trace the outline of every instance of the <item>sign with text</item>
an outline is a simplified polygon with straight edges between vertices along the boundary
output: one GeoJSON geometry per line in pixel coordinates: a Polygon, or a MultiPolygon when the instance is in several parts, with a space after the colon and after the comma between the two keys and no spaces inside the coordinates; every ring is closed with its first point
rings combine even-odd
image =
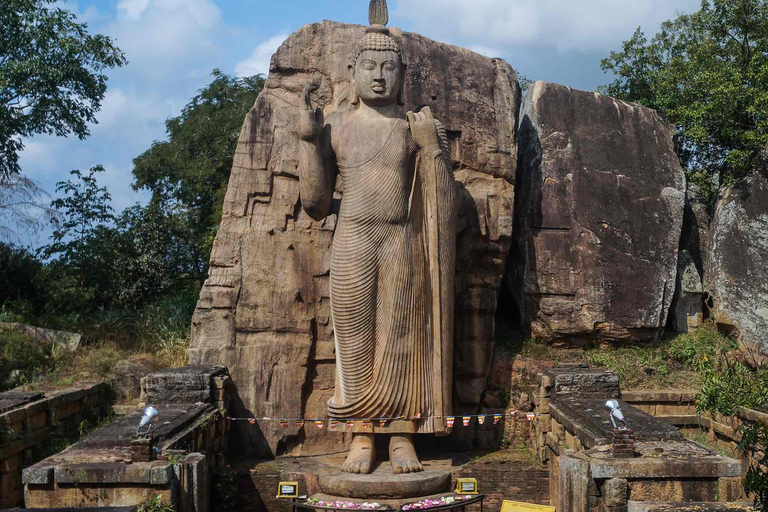
{"type": "Polygon", "coordinates": [[[476,479],[472,478],[458,478],[455,491],[456,494],[478,494],[478,483],[476,479]]]}
{"type": "Polygon", "coordinates": [[[544,505],[510,501],[505,500],[502,504],[501,512],[555,512],[555,507],[544,505]]]}
{"type": "Polygon", "coordinates": [[[297,498],[299,493],[299,486],[298,482],[279,482],[278,489],[278,498],[297,498]]]}

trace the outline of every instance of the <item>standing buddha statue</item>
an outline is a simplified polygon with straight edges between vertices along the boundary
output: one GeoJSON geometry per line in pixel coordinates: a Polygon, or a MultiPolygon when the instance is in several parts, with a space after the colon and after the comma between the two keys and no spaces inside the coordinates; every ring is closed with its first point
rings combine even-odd
{"type": "Polygon", "coordinates": [[[354,438],[342,471],[353,473],[370,473],[375,465],[374,435],[390,434],[390,463],[395,474],[423,471],[414,446],[414,434],[445,434],[448,430],[445,419],[451,412],[454,287],[456,231],[456,193],[444,129],[433,117],[429,107],[402,115],[405,66],[400,47],[386,27],[388,20],[386,0],[371,0],[369,16],[371,25],[357,47],[349,66],[355,94],[350,108],[331,112],[326,118],[311,105],[312,85],[305,88],[298,114],[301,207],[316,221],[330,215],[337,175],[343,180],[343,194],[332,249],[330,280],[332,317],[337,360],[334,396],[328,402],[329,418],[350,422],[354,438]]]}

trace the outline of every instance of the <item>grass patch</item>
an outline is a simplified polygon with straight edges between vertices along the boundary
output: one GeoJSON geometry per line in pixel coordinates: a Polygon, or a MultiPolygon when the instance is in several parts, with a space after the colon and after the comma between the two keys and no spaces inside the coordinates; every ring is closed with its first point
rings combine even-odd
{"type": "Polygon", "coordinates": [[[706,378],[702,363],[720,360],[726,355],[738,349],[734,342],[718,333],[715,325],[707,324],[688,333],[664,339],[659,342],[641,345],[624,345],[595,344],[580,348],[558,348],[539,340],[528,338],[509,332],[500,333],[496,341],[497,353],[503,357],[518,358],[535,363],[539,362],[541,367],[563,364],[586,364],[591,367],[611,369],[619,375],[623,388],[646,389],[679,388],[698,389],[706,378]]]}
{"type": "Polygon", "coordinates": [[[717,453],[726,457],[734,458],[735,456],[733,450],[723,446],[716,442],[712,442],[706,435],[704,432],[696,430],[685,430],[680,430],[686,438],[692,441],[696,442],[717,453]]]}

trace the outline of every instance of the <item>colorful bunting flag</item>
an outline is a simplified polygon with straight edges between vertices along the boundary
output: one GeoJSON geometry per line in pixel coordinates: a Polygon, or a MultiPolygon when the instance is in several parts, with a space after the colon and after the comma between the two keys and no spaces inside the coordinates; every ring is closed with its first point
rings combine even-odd
{"type": "Polygon", "coordinates": [[[372,429],[373,427],[372,421],[370,419],[366,419],[363,421],[363,425],[364,429],[372,429]]]}
{"type": "Polygon", "coordinates": [[[300,428],[304,427],[305,423],[305,421],[303,420],[296,420],[295,423],[298,428],[300,428]]]}
{"type": "Polygon", "coordinates": [[[516,410],[512,411],[509,412],[510,416],[514,416],[519,412],[516,410]]]}
{"type": "Polygon", "coordinates": [[[338,420],[331,420],[330,423],[330,429],[332,430],[336,430],[338,426],[339,423],[338,420]]]}
{"type": "Polygon", "coordinates": [[[323,420],[315,420],[315,424],[318,429],[323,430],[325,426],[323,420]]]}
{"type": "Polygon", "coordinates": [[[279,424],[281,429],[284,429],[288,427],[289,423],[289,421],[287,420],[279,420],[279,424]]]}
{"type": "Polygon", "coordinates": [[[533,413],[527,413],[526,416],[528,421],[532,421],[535,417],[535,414],[533,413]]]}
{"type": "Polygon", "coordinates": [[[455,421],[455,417],[453,416],[447,416],[446,419],[447,427],[449,428],[453,428],[455,421]]]}
{"type": "Polygon", "coordinates": [[[255,418],[251,418],[247,420],[249,421],[248,422],[252,425],[256,424],[256,420],[255,418]]]}
{"type": "Polygon", "coordinates": [[[478,423],[479,425],[483,425],[486,417],[484,415],[480,415],[479,417],[478,415],[478,423]]]}
{"type": "Polygon", "coordinates": [[[464,427],[468,427],[470,424],[471,418],[470,416],[466,416],[462,418],[463,420],[463,425],[464,427]]]}
{"type": "Polygon", "coordinates": [[[355,422],[354,420],[348,420],[346,423],[346,425],[348,430],[352,430],[354,428],[355,422]]]}
{"type": "Polygon", "coordinates": [[[494,425],[498,424],[499,423],[503,416],[501,414],[497,414],[495,415],[494,416],[494,425]]]}
{"type": "Polygon", "coordinates": [[[385,428],[386,426],[387,420],[385,419],[380,419],[379,422],[380,428],[385,428]]]}

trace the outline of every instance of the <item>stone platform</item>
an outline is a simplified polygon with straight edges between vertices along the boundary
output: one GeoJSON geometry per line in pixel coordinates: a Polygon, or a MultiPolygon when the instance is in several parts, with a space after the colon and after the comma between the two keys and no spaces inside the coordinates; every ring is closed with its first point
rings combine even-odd
{"type": "Polygon", "coordinates": [[[319,487],[322,492],[329,495],[348,498],[371,499],[388,499],[413,498],[439,494],[450,490],[451,480],[451,472],[444,470],[428,470],[423,472],[407,474],[394,474],[388,461],[383,462],[370,474],[349,474],[337,471],[319,476],[319,487]]]}
{"type": "Polygon", "coordinates": [[[484,510],[494,512],[500,510],[503,499],[543,504],[549,504],[549,475],[547,470],[533,462],[531,453],[523,448],[489,453],[475,453],[427,455],[421,460],[426,472],[420,474],[396,476],[406,482],[396,487],[387,489],[387,481],[394,478],[385,454],[372,475],[343,475],[338,471],[345,459],[345,454],[310,457],[284,457],[269,461],[254,462],[240,461],[233,463],[233,469],[238,475],[238,487],[244,503],[243,512],[286,512],[275,496],[279,481],[299,481],[300,495],[325,500],[342,499],[346,501],[375,501],[397,509],[403,504],[447,494],[454,488],[457,478],[476,478],[479,483],[479,492],[485,495],[484,510]],[[411,477],[415,481],[422,479],[417,492],[407,492],[411,477]],[[423,481],[431,485],[445,485],[445,491],[432,492],[423,481]],[[340,493],[371,496],[367,498],[343,497],[340,493]],[[363,493],[352,492],[344,485],[363,490],[369,486],[363,493]],[[413,497],[394,498],[412,493],[413,497]]]}

